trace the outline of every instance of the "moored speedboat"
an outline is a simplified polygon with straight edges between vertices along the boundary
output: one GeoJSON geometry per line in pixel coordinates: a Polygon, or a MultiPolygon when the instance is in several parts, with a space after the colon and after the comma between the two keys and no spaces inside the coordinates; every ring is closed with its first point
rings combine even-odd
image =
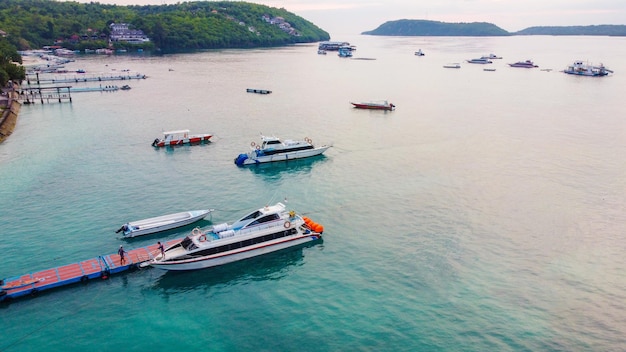
{"type": "Polygon", "coordinates": [[[365,102],[357,103],[351,102],[351,103],[354,107],[355,108],[363,109],[384,110],[393,110],[395,109],[395,105],[387,101],[383,101],[381,102],[365,102]]]}
{"type": "Polygon", "coordinates": [[[458,63],[451,63],[443,65],[444,68],[461,68],[460,64],[458,63]]]}
{"type": "Polygon", "coordinates": [[[221,265],[273,252],[320,239],[323,232],[323,227],[307,218],[297,214],[293,211],[287,211],[284,204],[278,203],[272,206],[266,206],[251,212],[231,224],[225,223],[213,226],[210,230],[202,231],[197,228],[180,242],[165,249],[164,255],[160,254],[146,264],[157,268],[168,270],[181,271],[202,269],[221,265]]]}
{"type": "Polygon", "coordinates": [[[524,61],[519,61],[515,63],[509,64],[510,67],[529,68],[535,68],[539,66],[537,65],[536,65],[530,60],[526,60],[524,61]]]}
{"type": "Polygon", "coordinates": [[[418,56],[425,56],[425,55],[420,48],[419,50],[415,52],[415,55],[418,56]]]}
{"type": "Polygon", "coordinates": [[[581,61],[577,61],[567,67],[563,72],[567,74],[579,75],[586,76],[605,76],[609,74],[614,72],[608,69],[602,64],[595,66],[591,64],[586,64],[581,61]]]}
{"type": "Polygon", "coordinates": [[[204,218],[212,212],[212,210],[195,210],[171,214],[146,219],[127,223],[117,230],[116,233],[123,232],[124,237],[133,237],[165,231],[191,224],[204,218]]]}
{"type": "Polygon", "coordinates": [[[491,64],[492,62],[491,60],[484,58],[476,58],[474,59],[466,60],[466,62],[476,64],[491,64]]]}
{"type": "Polygon", "coordinates": [[[251,142],[251,152],[239,154],[234,160],[234,163],[239,166],[261,163],[283,161],[310,157],[319,155],[325,152],[331,145],[324,145],[320,147],[316,147],[312,144],[312,140],[306,137],[303,141],[293,140],[289,140],[281,141],[279,138],[271,136],[261,136],[261,143],[257,145],[255,142],[251,142]]]}
{"type": "Polygon", "coordinates": [[[208,141],[213,136],[210,134],[203,134],[191,135],[189,130],[176,130],[174,131],[169,131],[163,132],[163,139],[156,138],[151,145],[154,147],[160,147],[182,145],[199,143],[204,141],[208,141]]]}

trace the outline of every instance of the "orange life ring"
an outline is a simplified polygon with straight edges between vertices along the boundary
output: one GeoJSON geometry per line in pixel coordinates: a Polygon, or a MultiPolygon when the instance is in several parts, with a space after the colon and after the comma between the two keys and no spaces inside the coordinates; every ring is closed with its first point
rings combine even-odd
{"type": "Polygon", "coordinates": [[[250,145],[251,145],[253,148],[256,144],[253,140],[250,145]]]}
{"type": "Polygon", "coordinates": [[[201,233],[200,229],[197,227],[192,230],[192,234],[197,236],[198,235],[202,234],[201,233]]]}
{"type": "Polygon", "coordinates": [[[260,146],[257,145],[256,148],[256,150],[260,150],[260,146]]]}
{"type": "Polygon", "coordinates": [[[198,241],[201,242],[205,242],[207,239],[206,235],[204,234],[202,234],[202,235],[198,237],[198,241]]]}
{"type": "Polygon", "coordinates": [[[291,223],[289,221],[285,221],[284,226],[285,228],[289,228],[291,227],[291,223]]]}

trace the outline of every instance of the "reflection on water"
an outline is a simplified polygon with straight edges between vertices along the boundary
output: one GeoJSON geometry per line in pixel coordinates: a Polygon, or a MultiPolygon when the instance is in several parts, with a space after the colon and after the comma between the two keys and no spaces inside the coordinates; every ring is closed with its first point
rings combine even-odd
{"type": "Polygon", "coordinates": [[[310,173],[314,166],[328,161],[327,157],[323,154],[317,156],[301,159],[292,160],[268,163],[262,163],[238,168],[244,170],[248,170],[253,173],[262,177],[268,181],[278,180],[287,175],[301,175],[310,173]]]}
{"type": "Polygon", "coordinates": [[[165,271],[161,277],[157,278],[153,288],[160,291],[165,295],[210,288],[217,285],[224,285],[231,286],[250,281],[279,280],[286,276],[293,268],[303,264],[303,249],[323,245],[323,239],[276,252],[212,268],[201,270],[179,272],[171,271],[165,271]]]}

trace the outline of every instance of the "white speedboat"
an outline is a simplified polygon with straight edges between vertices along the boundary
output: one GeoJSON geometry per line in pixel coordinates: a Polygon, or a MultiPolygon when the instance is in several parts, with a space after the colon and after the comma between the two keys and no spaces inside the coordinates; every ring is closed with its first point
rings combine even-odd
{"type": "Polygon", "coordinates": [[[225,223],[216,225],[209,230],[205,231],[195,228],[192,233],[179,242],[165,249],[164,255],[160,254],[145,264],[165,270],[181,271],[202,269],[221,265],[273,252],[320,239],[323,231],[323,227],[309,219],[297,214],[293,211],[287,211],[284,204],[278,203],[272,206],[268,206],[255,210],[229,225],[225,223]]]}
{"type": "Polygon", "coordinates": [[[476,64],[491,64],[492,62],[491,60],[484,58],[476,58],[474,59],[466,60],[466,62],[476,64]]]}
{"type": "Polygon", "coordinates": [[[320,147],[315,147],[312,143],[312,139],[306,138],[302,141],[290,140],[281,141],[278,137],[261,136],[261,143],[257,144],[251,141],[251,152],[239,154],[234,160],[235,164],[239,166],[262,163],[269,162],[283,161],[316,156],[321,154],[331,147],[330,145],[324,145],[320,147]]]}
{"type": "Polygon", "coordinates": [[[212,208],[208,210],[195,210],[171,214],[125,223],[121,228],[116,231],[116,233],[122,232],[125,237],[133,237],[165,231],[191,224],[204,218],[212,212],[212,208]]]}

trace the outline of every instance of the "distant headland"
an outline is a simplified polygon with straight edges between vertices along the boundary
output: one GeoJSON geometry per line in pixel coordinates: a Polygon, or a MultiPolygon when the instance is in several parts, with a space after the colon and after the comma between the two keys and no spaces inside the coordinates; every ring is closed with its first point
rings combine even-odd
{"type": "Polygon", "coordinates": [[[614,36],[626,36],[626,25],[602,25],[580,26],[547,26],[531,27],[515,32],[509,32],[493,24],[484,22],[460,23],[450,23],[426,20],[417,20],[401,19],[403,20],[389,21],[384,23],[374,30],[362,32],[363,35],[393,36],[502,36],[525,35],[552,35],[557,36],[561,35],[614,36]]]}

